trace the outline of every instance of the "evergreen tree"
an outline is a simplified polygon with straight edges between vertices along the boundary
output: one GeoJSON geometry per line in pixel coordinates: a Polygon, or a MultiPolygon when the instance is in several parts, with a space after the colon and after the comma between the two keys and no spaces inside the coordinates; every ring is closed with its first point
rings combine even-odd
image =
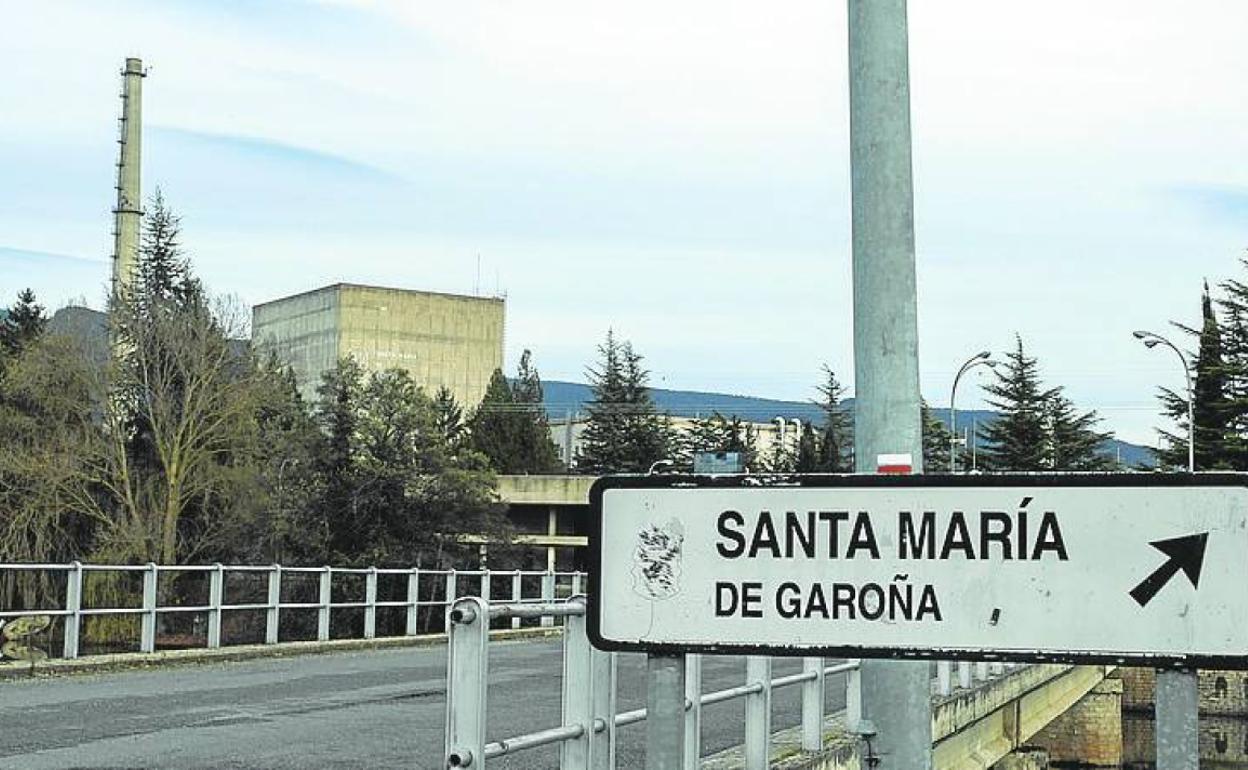
{"type": "Polygon", "coordinates": [[[466,428],[463,418],[463,411],[457,402],[452,392],[445,386],[441,386],[435,395],[434,400],[437,427],[450,446],[457,447],[464,436],[466,428]]]}
{"type": "Polygon", "coordinates": [[[435,405],[405,371],[394,369],[365,376],[356,363],[347,358],[324,376],[316,411],[324,436],[321,451],[321,519],[328,534],[327,560],[351,564],[424,564],[440,566],[465,558],[476,547],[462,542],[461,534],[483,534],[493,542],[506,542],[509,530],[493,500],[493,477],[484,456],[471,450],[453,451],[439,427],[435,405]]]}
{"type": "Polygon", "coordinates": [[[1095,429],[1100,420],[1095,410],[1080,414],[1059,387],[1045,389],[1040,382],[1037,360],[1026,355],[1021,337],[1016,336],[1016,349],[1006,354],[1005,364],[994,368],[995,382],[984,387],[991,397],[988,402],[1000,413],[983,431],[984,446],[980,463],[986,470],[997,472],[1077,471],[1106,470],[1113,466],[1113,461],[1101,453],[1101,447],[1110,436],[1095,429]]]}
{"type": "Polygon", "coordinates": [[[473,449],[485,455],[496,472],[503,474],[521,473],[525,458],[520,456],[522,443],[512,389],[502,371],[495,369],[481,403],[475,411],[469,423],[470,443],[473,449]]]}
{"type": "MultiPolygon", "coordinates": [[[[1195,424],[1194,445],[1195,467],[1201,470],[1235,469],[1242,455],[1232,422],[1235,418],[1236,407],[1229,395],[1234,386],[1228,373],[1234,371],[1233,360],[1238,357],[1224,353],[1223,334],[1214,309],[1207,282],[1203,288],[1201,300],[1202,323],[1199,331],[1177,324],[1177,328],[1198,339],[1198,352],[1191,366],[1194,378],[1192,412],[1195,424]]],[[[1179,394],[1168,388],[1160,388],[1159,395],[1163,412],[1178,425],[1178,431],[1158,430],[1165,446],[1155,452],[1162,466],[1186,470],[1188,465],[1188,402],[1186,392],[1179,394]]],[[[1232,309],[1228,338],[1240,327],[1238,312],[1232,309]]],[[[1238,343],[1231,343],[1232,349],[1238,348],[1238,343]]]]}
{"type": "Polygon", "coordinates": [[[812,423],[806,421],[801,432],[795,457],[793,470],[798,473],[814,473],[820,471],[819,443],[816,431],[812,423]]]}
{"type": "Polygon", "coordinates": [[[1045,417],[1049,433],[1047,445],[1049,456],[1047,460],[1048,467],[1056,471],[1100,471],[1113,470],[1116,461],[1102,453],[1101,448],[1111,436],[1094,428],[1101,421],[1094,411],[1079,414],[1070,400],[1063,395],[1058,388],[1045,404],[1045,417]]]}
{"type": "Polygon", "coordinates": [[[560,468],[559,451],[552,438],[544,403],[544,394],[539,373],[532,361],[531,352],[526,348],[522,353],[518,366],[517,375],[512,384],[512,397],[519,410],[517,414],[517,429],[520,440],[520,452],[523,459],[522,466],[525,473],[552,473],[560,468]]]}
{"type": "Polygon", "coordinates": [[[732,444],[731,427],[726,419],[718,411],[707,417],[698,416],[692,419],[689,427],[675,443],[672,458],[680,469],[691,470],[695,456],[704,453],[716,453],[728,451],[726,447],[732,444]]]}
{"type": "MultiPolygon", "coordinates": [[[[1236,298],[1237,282],[1228,282],[1230,298],[1223,306],[1229,317],[1226,333],[1219,324],[1207,282],[1201,294],[1201,327],[1199,331],[1176,323],[1176,327],[1197,338],[1198,350],[1192,365],[1193,388],[1192,416],[1196,425],[1194,461],[1200,470],[1241,469],[1248,460],[1235,423],[1242,423],[1238,398],[1231,395],[1244,388],[1236,374],[1244,361],[1242,298],[1236,298]]],[[[1159,388],[1158,398],[1162,403],[1162,411],[1177,424],[1177,431],[1158,430],[1166,446],[1156,451],[1158,462],[1165,467],[1187,470],[1188,464],[1188,405],[1186,392],[1179,394],[1168,388],[1159,388]]]]}
{"type": "Polygon", "coordinates": [[[500,370],[495,370],[482,402],[469,422],[470,443],[473,448],[485,455],[496,472],[504,474],[537,474],[554,472],[558,466],[558,451],[552,440],[542,401],[543,395],[539,376],[531,361],[530,353],[526,350],[522,356],[516,380],[510,385],[500,370]]]}
{"type": "MultiPolygon", "coordinates": [[[[1218,302],[1223,320],[1220,326],[1222,349],[1223,398],[1220,421],[1225,427],[1225,454],[1216,464],[1225,464],[1237,471],[1248,470],[1248,285],[1237,279],[1230,279],[1220,284],[1224,295],[1218,302]]],[[[1162,460],[1173,467],[1186,467],[1186,458],[1179,463],[1174,455],[1163,454],[1162,460]]],[[[1173,419],[1176,402],[1163,396],[1163,408],[1173,419]]],[[[1175,449],[1178,442],[1177,436],[1167,442],[1170,450],[1175,449]]],[[[1240,259],[1241,267],[1248,268],[1248,256],[1240,259]]],[[[1199,443],[1197,469],[1206,469],[1199,461],[1201,453],[1199,443]]],[[[1197,441],[1202,438],[1199,428],[1201,421],[1197,419],[1197,441]]],[[[1185,405],[1180,419],[1185,423],[1186,413],[1185,405]]],[[[1200,406],[1199,396],[1193,410],[1200,406]]],[[[1184,441],[1187,431],[1182,431],[1184,441]]]]}
{"type": "Polygon", "coordinates": [[[950,465],[950,448],[952,435],[943,423],[933,415],[925,400],[921,404],[923,466],[924,474],[948,473],[953,471],[950,465]]]}
{"type": "Polygon", "coordinates": [[[744,473],[757,469],[757,437],[753,424],[743,424],[739,417],[734,416],[728,423],[727,440],[723,446],[723,451],[738,453],[744,473]]]}
{"type": "Polygon", "coordinates": [[[995,382],[983,387],[991,397],[987,400],[999,413],[998,417],[982,429],[984,444],[979,462],[988,471],[1036,471],[1049,470],[1047,445],[1049,439],[1046,421],[1049,401],[1057,392],[1042,389],[1039,379],[1036,359],[1025,355],[1021,337],[1016,336],[1016,349],[1006,354],[1005,364],[994,368],[995,382]]]}
{"type": "Polygon", "coordinates": [[[597,368],[587,370],[594,397],[587,405],[588,420],[577,459],[578,471],[597,474],[614,473],[645,473],[655,461],[667,459],[675,445],[670,422],[658,414],[648,388],[648,373],[641,365],[641,356],[635,353],[629,343],[617,341],[613,333],[609,331],[605,343],[599,346],[600,361],[597,368]]]}
{"type": "Polygon", "coordinates": [[[831,369],[825,365],[824,370],[826,377],[825,382],[817,387],[822,399],[815,402],[823,412],[823,423],[822,431],[818,439],[818,457],[817,468],[818,472],[837,473],[853,473],[853,416],[843,405],[844,389],[831,369]]]}
{"type": "Polygon", "coordinates": [[[16,302],[10,307],[6,316],[0,322],[0,359],[6,356],[15,356],[41,336],[45,331],[48,321],[42,306],[37,303],[35,295],[31,289],[27,288],[19,293],[16,302]]]}
{"type": "Polygon", "coordinates": [[[181,218],[167,206],[159,187],[150,200],[144,219],[140,242],[139,259],[133,289],[139,306],[150,311],[162,306],[188,306],[202,299],[202,286],[193,275],[181,245],[181,218]]]}

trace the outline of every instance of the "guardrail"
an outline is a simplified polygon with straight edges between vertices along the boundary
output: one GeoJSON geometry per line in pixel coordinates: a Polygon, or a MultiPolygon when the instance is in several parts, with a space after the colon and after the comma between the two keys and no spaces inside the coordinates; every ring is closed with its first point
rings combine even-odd
{"type": "MultiPolygon", "coordinates": [[[[561,604],[521,604],[493,603],[479,596],[455,600],[448,612],[447,716],[444,767],[482,769],[488,760],[544,745],[560,743],[560,770],[614,770],[617,729],[646,720],[646,708],[616,713],[617,655],[592,648],[585,631],[585,598],[576,596],[561,604]],[[486,733],[489,621],[498,618],[562,617],[564,621],[561,725],[544,730],[488,742],[486,733]]],[[[857,722],[861,705],[857,660],[827,666],[822,658],[803,658],[803,672],[773,679],[771,657],[747,656],[745,684],[709,693],[702,693],[701,655],[686,655],[685,746],[684,769],[697,770],[700,760],[701,708],[737,698],[746,698],[744,749],[748,768],[766,769],[771,740],[771,695],[775,689],[798,685],[802,686],[802,746],[805,751],[818,751],[823,744],[825,676],[848,672],[846,700],[851,724],[857,722]]]]}
{"type": "MultiPolygon", "coordinates": [[[[329,640],[333,610],[358,609],[364,613],[360,629],[363,639],[376,639],[378,609],[405,610],[404,635],[417,635],[420,608],[447,608],[459,597],[466,581],[475,583],[475,591],[487,597],[504,594],[515,606],[534,601],[549,605],[562,596],[580,594],[584,581],[584,573],[541,571],[441,570],[402,568],[288,567],[280,565],[106,565],[75,562],[68,564],[0,564],[0,578],[12,573],[39,571],[65,574],[63,606],[0,609],[0,620],[37,614],[64,618],[62,657],[79,658],[84,619],[97,616],[136,616],[140,617],[139,652],[155,652],[161,616],[193,614],[206,617],[206,648],[221,648],[223,621],[229,612],[264,611],[264,644],[279,644],[280,619],[284,611],[316,611],[316,640],[329,640]],[[127,607],[84,606],[84,577],[90,573],[141,574],[140,605],[127,607]],[[207,577],[206,603],[184,604],[162,604],[157,601],[166,585],[162,577],[203,572],[207,577]],[[264,601],[227,604],[226,576],[241,573],[265,576],[267,592],[264,601]],[[316,601],[283,601],[283,579],[295,576],[316,576],[316,601]],[[334,576],[363,576],[363,595],[352,601],[334,601],[334,576]],[[378,582],[383,576],[406,577],[406,588],[402,599],[378,600],[378,582]],[[539,596],[523,596],[526,578],[539,583],[539,596]],[[421,600],[421,592],[436,592],[441,582],[440,597],[421,600]],[[506,587],[501,592],[492,591],[501,581],[506,587]]],[[[553,626],[555,616],[542,616],[541,625],[553,626]]],[[[521,615],[512,617],[511,627],[519,628],[521,615]]]]}

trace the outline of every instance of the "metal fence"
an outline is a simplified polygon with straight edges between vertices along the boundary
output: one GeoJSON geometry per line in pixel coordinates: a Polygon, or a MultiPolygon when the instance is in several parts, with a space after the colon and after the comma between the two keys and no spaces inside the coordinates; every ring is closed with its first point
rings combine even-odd
{"type": "MultiPolygon", "coordinates": [[[[206,619],[205,644],[209,649],[223,646],[223,621],[232,613],[263,612],[263,643],[278,644],[282,614],[299,611],[315,614],[315,638],[321,642],[330,639],[334,611],[355,610],[363,614],[357,631],[363,639],[376,639],[378,609],[405,612],[402,635],[417,635],[420,610],[434,609],[438,618],[462,593],[504,597],[516,607],[532,601],[547,606],[582,591],[584,574],[547,571],[438,570],[403,568],[286,567],[279,565],[107,565],[74,563],[66,564],[0,564],[0,579],[38,572],[54,576],[57,587],[63,579],[63,601],[54,606],[38,605],[17,609],[0,607],[0,620],[37,614],[63,618],[62,657],[79,658],[86,618],[116,616],[139,618],[138,649],[142,652],[156,651],[160,622],[173,617],[191,615],[206,619]],[[132,606],[91,606],[84,601],[84,578],[94,572],[142,578],[130,595],[137,602],[132,606]],[[195,573],[207,577],[206,595],[187,603],[162,602],[174,577],[195,573]],[[261,601],[229,601],[226,579],[232,575],[250,575],[261,580],[265,590],[261,601]],[[296,579],[317,581],[308,601],[284,600],[284,586],[296,579]],[[379,600],[379,579],[406,581],[397,598],[379,600]],[[335,598],[335,593],[343,594],[341,577],[363,578],[360,595],[335,598]]],[[[541,616],[540,625],[554,625],[555,615],[541,616]]],[[[519,628],[522,615],[514,615],[509,626],[519,628]]]]}
{"type": "MultiPolygon", "coordinates": [[[[448,613],[447,719],[444,767],[483,769],[489,760],[544,745],[559,744],[561,770],[615,770],[616,730],[646,719],[646,709],[616,712],[617,655],[592,648],[586,634],[586,606],[582,596],[557,604],[493,603],[479,596],[455,600],[448,613]],[[536,617],[564,618],[561,725],[537,732],[486,742],[489,620],[536,617]]],[[[694,770],[699,767],[702,707],[739,698],[745,699],[744,750],[748,768],[766,768],[771,742],[771,697],[774,690],[795,685],[802,687],[801,729],[803,750],[816,751],[823,746],[825,676],[848,672],[846,699],[850,724],[857,722],[861,704],[857,660],[827,666],[822,658],[803,658],[803,672],[773,679],[771,657],[747,656],[745,683],[710,693],[702,693],[701,655],[686,655],[685,745],[684,768],[694,770]]]]}
{"type": "MultiPolygon", "coordinates": [[[[456,600],[448,609],[447,711],[444,768],[482,768],[492,759],[551,744],[560,744],[560,770],[615,770],[616,730],[646,719],[647,709],[616,712],[617,655],[594,649],[587,638],[585,597],[576,596],[562,603],[492,603],[488,597],[467,597],[456,600]],[[487,741],[488,631],[491,622],[511,618],[563,618],[562,718],[559,726],[499,740],[487,741]]],[[[743,752],[748,770],[765,770],[771,750],[771,704],[773,690],[793,686],[801,686],[801,744],[803,751],[816,752],[823,747],[825,677],[846,672],[846,725],[852,730],[861,717],[861,686],[858,660],[826,665],[823,658],[803,657],[803,672],[773,679],[771,657],[747,656],[744,684],[709,693],[702,693],[702,655],[688,654],[686,659],[684,769],[699,769],[702,707],[740,698],[746,699],[743,752]]],[[[936,695],[947,696],[957,687],[967,689],[1004,673],[1012,664],[938,661],[933,688],[936,695]]]]}

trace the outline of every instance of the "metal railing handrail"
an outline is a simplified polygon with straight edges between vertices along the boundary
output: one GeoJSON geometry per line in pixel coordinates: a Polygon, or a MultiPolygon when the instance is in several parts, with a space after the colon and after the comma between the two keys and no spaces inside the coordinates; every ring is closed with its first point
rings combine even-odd
{"type": "MultiPolygon", "coordinates": [[[[464,596],[448,608],[447,718],[444,768],[480,767],[482,762],[540,746],[560,744],[560,770],[605,770],[615,754],[615,730],[647,719],[647,708],[616,712],[616,654],[593,649],[586,635],[586,605],[583,597],[574,596],[564,603],[517,605],[464,596]],[[544,614],[565,618],[561,725],[487,742],[488,626],[478,621],[484,618],[535,617],[544,614]]],[[[774,690],[801,685],[801,749],[815,752],[823,747],[825,678],[846,672],[846,727],[855,729],[861,718],[861,683],[858,659],[830,664],[818,657],[803,658],[803,672],[773,678],[770,657],[747,656],[745,683],[710,692],[702,692],[701,655],[685,655],[686,686],[685,711],[685,752],[681,766],[686,770],[700,768],[701,708],[737,699],[746,699],[744,750],[746,767],[752,770],[767,768],[771,741],[771,697],[774,690]]],[[[1003,665],[958,663],[961,686],[969,688],[973,678],[984,680],[1005,670],[1003,665]]],[[[937,692],[946,696],[952,687],[953,662],[938,663],[937,692]]]]}
{"type": "MultiPolygon", "coordinates": [[[[584,596],[575,596],[562,604],[521,606],[490,602],[482,597],[463,597],[448,609],[447,721],[444,766],[449,768],[480,767],[480,762],[540,746],[560,744],[562,770],[607,769],[614,754],[615,730],[647,719],[647,708],[615,712],[617,655],[592,648],[586,635],[584,596]],[[532,617],[542,612],[565,617],[562,723],[557,726],[487,742],[485,723],[488,674],[488,632],[481,618],[532,617]]],[[[701,655],[686,655],[686,750],[682,766],[688,770],[699,767],[701,707],[746,697],[745,751],[749,768],[764,767],[770,748],[770,703],[773,689],[802,685],[802,744],[806,751],[822,748],[826,676],[849,672],[846,684],[848,720],[855,724],[860,716],[858,660],[826,665],[822,658],[805,658],[801,673],[772,678],[770,657],[747,656],[747,683],[707,693],[701,692],[701,655]]]]}
{"type": "MultiPolygon", "coordinates": [[[[0,573],[65,572],[66,589],[60,606],[41,606],[19,609],[0,609],[0,620],[37,614],[64,619],[63,658],[80,657],[84,619],[103,616],[136,616],[140,617],[139,652],[155,652],[159,619],[163,616],[202,614],[207,616],[205,642],[208,649],[222,647],[222,621],[226,613],[245,611],[264,612],[265,644],[278,644],[281,614],[293,610],[316,610],[316,640],[328,641],[334,610],[363,610],[362,639],[375,639],[377,609],[405,609],[404,636],[417,635],[420,609],[451,606],[459,596],[463,580],[473,580],[488,598],[497,581],[510,581],[503,594],[513,606],[556,603],[562,585],[569,596],[582,592],[585,573],[548,570],[432,569],[423,568],[254,565],[201,564],[171,565],[96,564],[75,562],[65,564],[25,563],[0,563],[0,573]],[[85,575],[110,572],[143,575],[138,606],[86,606],[83,588],[85,575]],[[173,604],[159,603],[161,577],[188,573],[205,573],[208,578],[207,603],[173,604]],[[267,576],[266,598],[261,601],[226,602],[226,577],[234,572],[267,576]],[[284,601],[282,588],[285,575],[319,576],[316,601],[284,601]],[[378,599],[378,577],[408,576],[406,591],[403,599],[378,599]],[[364,579],[363,596],[334,597],[334,577],[345,575],[364,579]],[[525,578],[540,578],[540,596],[524,596],[525,578]],[[437,593],[440,581],[441,593],[421,599],[421,593],[437,593]]],[[[512,628],[519,628],[522,617],[539,618],[542,626],[554,626],[553,615],[512,615],[512,628]]]]}

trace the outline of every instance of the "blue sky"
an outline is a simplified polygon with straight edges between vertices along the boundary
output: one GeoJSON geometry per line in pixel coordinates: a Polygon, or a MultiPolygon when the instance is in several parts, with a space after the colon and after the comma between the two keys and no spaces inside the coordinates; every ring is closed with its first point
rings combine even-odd
{"type": "MultiPolygon", "coordinates": [[[[609,326],[645,354],[656,385],[798,399],[811,397],[824,361],[852,382],[845,9],[841,0],[635,2],[424,0],[13,3],[0,36],[0,106],[0,292],[32,285],[52,307],[83,299],[98,307],[107,278],[119,70],[125,56],[140,55],[151,70],[145,85],[144,189],[158,185],[184,220],[186,246],[209,287],[250,304],[337,280],[454,292],[507,293],[508,366],[529,346],[547,378],[579,380],[609,326]]],[[[1155,386],[1182,383],[1175,361],[1133,343],[1129,331],[1195,319],[1202,279],[1245,278],[1237,262],[1248,250],[1248,46],[1248,5],[1234,0],[1002,3],[991,0],[911,2],[911,46],[922,371],[925,397],[944,406],[957,364],[979,349],[1005,350],[1019,332],[1047,378],[1129,440],[1152,442],[1155,386]]],[[[982,403],[973,379],[958,395],[963,407],[982,403]]]]}

